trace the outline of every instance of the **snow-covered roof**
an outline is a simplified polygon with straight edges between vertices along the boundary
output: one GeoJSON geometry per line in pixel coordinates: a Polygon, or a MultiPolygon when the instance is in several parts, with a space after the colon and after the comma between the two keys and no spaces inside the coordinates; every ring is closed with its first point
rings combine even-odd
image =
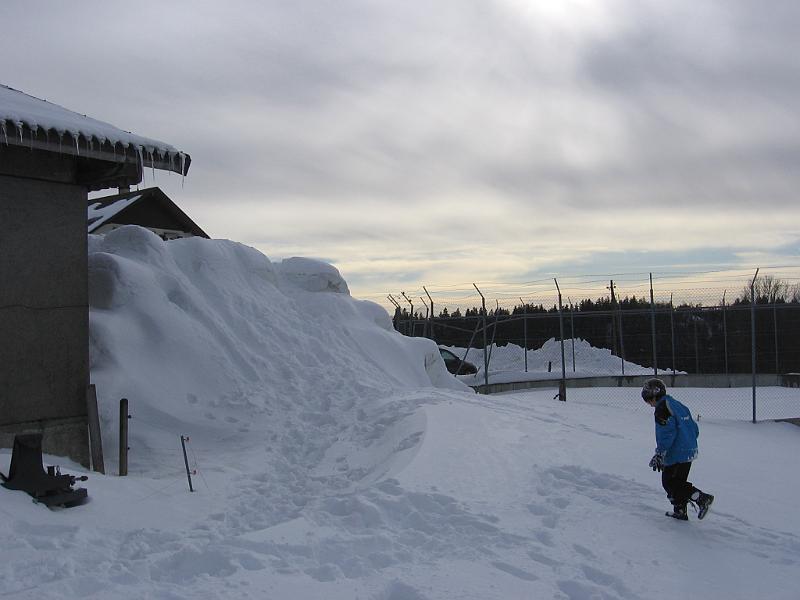
{"type": "Polygon", "coordinates": [[[26,146],[62,153],[118,162],[138,162],[141,166],[161,169],[186,174],[190,163],[189,155],[164,142],[136,135],[109,124],[75,112],[0,84],[0,143],[26,146]]]}
{"type": "Polygon", "coordinates": [[[132,204],[139,200],[142,196],[141,194],[135,194],[128,197],[122,197],[104,205],[101,201],[95,201],[88,205],[87,215],[88,221],[88,233],[92,233],[120,212],[132,204]]]}

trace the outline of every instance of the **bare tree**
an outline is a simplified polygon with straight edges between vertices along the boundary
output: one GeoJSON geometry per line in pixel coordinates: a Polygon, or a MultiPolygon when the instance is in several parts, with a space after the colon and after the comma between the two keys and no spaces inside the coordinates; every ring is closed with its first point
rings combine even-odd
{"type": "Polygon", "coordinates": [[[793,302],[800,302],[800,284],[795,284],[790,287],[788,301],[793,302]]]}
{"type": "MultiPolygon", "coordinates": [[[[789,296],[800,298],[800,290],[796,285],[793,289],[786,281],[770,275],[763,275],[755,280],[754,288],[756,301],[765,301],[769,303],[774,303],[777,301],[786,301],[789,296]]],[[[745,302],[749,302],[751,297],[750,285],[746,285],[742,290],[740,298],[745,302]]]]}

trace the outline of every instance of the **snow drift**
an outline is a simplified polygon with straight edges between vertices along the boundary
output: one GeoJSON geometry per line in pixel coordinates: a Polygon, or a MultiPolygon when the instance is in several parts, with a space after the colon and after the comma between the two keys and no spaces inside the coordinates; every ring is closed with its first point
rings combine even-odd
{"type": "MultiPolygon", "coordinates": [[[[89,250],[91,358],[92,378],[101,399],[104,430],[113,431],[116,400],[126,396],[143,416],[176,423],[209,425],[220,412],[243,423],[281,414],[281,421],[291,412],[301,420],[336,420],[339,411],[352,411],[357,398],[372,402],[396,391],[433,387],[469,390],[447,373],[435,344],[428,339],[404,337],[393,330],[387,311],[374,303],[353,299],[338,271],[329,264],[300,257],[273,263],[261,253],[239,243],[195,237],[165,242],[146,229],[128,225],[101,236],[90,236],[89,250]]],[[[104,439],[108,456],[114,456],[115,439],[104,439]]]]}

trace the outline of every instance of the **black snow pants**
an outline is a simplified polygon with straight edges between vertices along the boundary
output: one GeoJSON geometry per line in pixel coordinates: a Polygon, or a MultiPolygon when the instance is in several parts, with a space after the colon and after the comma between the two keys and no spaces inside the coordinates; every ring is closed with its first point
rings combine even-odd
{"type": "Polygon", "coordinates": [[[684,463],[678,463],[664,467],[662,471],[662,485],[671,503],[675,506],[685,506],[693,492],[697,490],[691,483],[687,481],[692,462],[686,462],[684,463]]]}

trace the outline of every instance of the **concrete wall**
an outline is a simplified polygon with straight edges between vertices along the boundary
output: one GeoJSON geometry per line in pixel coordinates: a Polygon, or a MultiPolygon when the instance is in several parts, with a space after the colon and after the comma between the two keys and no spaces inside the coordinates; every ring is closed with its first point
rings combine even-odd
{"type": "Polygon", "coordinates": [[[0,446],[11,447],[15,433],[26,431],[44,432],[43,448],[46,453],[68,456],[88,466],[86,390],[89,382],[88,342],[88,285],[86,219],[87,187],[74,185],[74,161],[53,157],[52,153],[27,152],[23,168],[14,169],[14,156],[0,163],[0,446]],[[36,166],[37,159],[46,164],[36,166]]]}
{"type": "MultiPolygon", "coordinates": [[[[752,374],[732,374],[728,375],[704,374],[691,374],[683,375],[659,374],[659,378],[663,380],[668,388],[679,387],[736,388],[752,387],[752,374]]],[[[573,378],[566,378],[566,388],[605,387],[641,387],[645,381],[654,376],[650,375],[638,375],[636,376],[604,376],[573,378]]],[[[531,389],[558,389],[560,379],[545,380],[490,384],[472,387],[479,393],[495,393],[531,389]]],[[[798,387],[800,383],[800,376],[793,374],[778,375],[772,374],[756,374],[756,386],[771,386],[798,387]]]]}

